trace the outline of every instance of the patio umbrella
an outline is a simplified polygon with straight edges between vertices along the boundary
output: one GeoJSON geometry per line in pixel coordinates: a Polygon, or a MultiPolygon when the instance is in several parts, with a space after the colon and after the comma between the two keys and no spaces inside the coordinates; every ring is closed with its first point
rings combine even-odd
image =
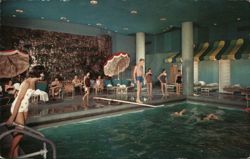
{"type": "Polygon", "coordinates": [[[29,55],[27,54],[25,54],[17,50],[10,50],[6,51],[0,51],[0,78],[9,78],[14,77],[22,73],[28,69],[29,67],[29,55]]]}
{"type": "Polygon", "coordinates": [[[123,52],[117,52],[119,53],[112,54],[107,60],[104,66],[104,74],[111,77],[115,75],[118,75],[118,80],[119,78],[119,73],[123,72],[129,65],[130,61],[130,58],[128,54],[123,52]]]}

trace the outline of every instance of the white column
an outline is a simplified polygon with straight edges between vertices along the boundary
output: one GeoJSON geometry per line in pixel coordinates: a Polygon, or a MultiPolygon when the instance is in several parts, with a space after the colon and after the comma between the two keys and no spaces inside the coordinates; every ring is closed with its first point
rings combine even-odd
{"type": "Polygon", "coordinates": [[[194,65],[193,60],[193,23],[191,22],[183,22],[182,25],[182,50],[183,68],[183,91],[184,95],[192,95],[193,93],[193,87],[194,75],[193,68],[194,70],[193,63],[194,65]]]}
{"type": "Polygon", "coordinates": [[[219,60],[219,92],[222,93],[224,92],[223,88],[226,86],[229,86],[231,83],[231,63],[230,65],[231,61],[229,60],[219,60]]]}
{"type": "MultiPolygon", "coordinates": [[[[136,35],[136,63],[140,61],[138,60],[142,58],[145,60],[145,33],[143,32],[137,32],[136,35]]],[[[145,63],[143,68],[144,68],[145,71],[145,63]]]]}

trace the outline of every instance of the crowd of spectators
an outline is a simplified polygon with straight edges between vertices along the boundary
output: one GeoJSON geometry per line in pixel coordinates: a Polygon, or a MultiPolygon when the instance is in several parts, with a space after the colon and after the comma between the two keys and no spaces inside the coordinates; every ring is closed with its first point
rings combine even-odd
{"type": "Polygon", "coordinates": [[[76,74],[80,75],[89,72],[93,75],[94,79],[99,75],[103,75],[103,69],[102,67],[105,62],[106,58],[112,51],[111,41],[111,37],[107,35],[95,36],[86,36],[55,32],[50,31],[34,30],[22,28],[17,28],[4,26],[2,29],[2,36],[6,37],[4,41],[0,41],[5,50],[12,50],[17,49],[30,54],[32,64],[41,64],[45,66],[47,70],[49,81],[53,80],[59,73],[65,80],[69,80],[73,78],[76,74]]]}

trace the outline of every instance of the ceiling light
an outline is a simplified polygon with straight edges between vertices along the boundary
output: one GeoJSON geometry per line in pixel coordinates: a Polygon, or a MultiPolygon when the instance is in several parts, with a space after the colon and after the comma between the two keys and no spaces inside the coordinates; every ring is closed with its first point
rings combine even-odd
{"type": "Polygon", "coordinates": [[[240,21],[241,19],[242,18],[237,18],[237,21],[240,21]]]}
{"type": "Polygon", "coordinates": [[[66,20],[68,18],[64,17],[60,17],[60,20],[66,20]]]}
{"type": "Polygon", "coordinates": [[[41,17],[41,19],[46,19],[43,17],[41,17]]]}
{"type": "Polygon", "coordinates": [[[12,17],[16,17],[16,15],[12,15],[12,17]]]}
{"type": "Polygon", "coordinates": [[[134,10],[130,11],[131,14],[138,14],[138,11],[134,10]]]}
{"type": "Polygon", "coordinates": [[[128,28],[126,27],[124,27],[123,30],[128,30],[128,28]]]}
{"type": "Polygon", "coordinates": [[[91,25],[89,22],[87,25],[91,25]]]}
{"type": "Polygon", "coordinates": [[[161,21],[165,21],[168,20],[164,17],[160,18],[161,21]]]}
{"type": "Polygon", "coordinates": [[[23,13],[23,10],[19,9],[16,9],[16,12],[19,13],[23,13]]]}
{"type": "Polygon", "coordinates": [[[67,22],[70,22],[70,20],[67,20],[67,22]]]}
{"type": "Polygon", "coordinates": [[[212,24],[215,26],[217,26],[217,23],[212,24]]]}
{"type": "Polygon", "coordinates": [[[96,0],[90,0],[90,4],[94,5],[98,4],[98,1],[96,0]]]}
{"type": "Polygon", "coordinates": [[[102,26],[102,24],[100,23],[96,23],[97,26],[102,26]]]}
{"type": "Polygon", "coordinates": [[[118,32],[116,29],[115,32],[118,32]]]}
{"type": "Polygon", "coordinates": [[[71,0],[61,0],[59,1],[65,2],[69,2],[71,0]]]}

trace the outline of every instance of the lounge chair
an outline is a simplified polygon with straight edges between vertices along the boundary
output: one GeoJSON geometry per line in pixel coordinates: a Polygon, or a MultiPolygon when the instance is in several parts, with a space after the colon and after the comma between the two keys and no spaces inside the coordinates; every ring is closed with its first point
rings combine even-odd
{"type": "Polygon", "coordinates": [[[232,95],[238,93],[240,93],[242,89],[243,88],[238,85],[234,85],[232,86],[227,86],[223,88],[223,93],[232,94],[232,95]]]}
{"type": "Polygon", "coordinates": [[[209,83],[211,84],[206,84],[206,85],[201,87],[201,92],[204,93],[208,93],[209,95],[209,93],[214,91],[214,92],[218,90],[219,90],[219,88],[218,83],[209,83]]]}

